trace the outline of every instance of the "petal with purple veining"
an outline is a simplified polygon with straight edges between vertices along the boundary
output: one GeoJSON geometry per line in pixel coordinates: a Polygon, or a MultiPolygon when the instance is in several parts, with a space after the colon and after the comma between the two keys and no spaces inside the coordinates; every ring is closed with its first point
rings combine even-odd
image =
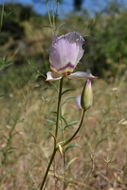
{"type": "Polygon", "coordinates": [[[83,38],[79,33],[75,32],[71,32],[71,33],[66,34],[59,37],[54,37],[50,51],[49,61],[50,61],[51,68],[57,72],[61,74],[62,73],[69,72],[73,72],[74,69],[83,55],[84,51],[82,47],[83,43],[84,43],[84,39],[83,38]],[[64,69],[65,67],[65,71],[64,69]]]}
{"type": "Polygon", "coordinates": [[[79,72],[81,71],[77,72],[76,72],[69,75],[67,77],[71,79],[75,78],[78,79],[93,79],[98,78],[90,73],[84,72],[79,72]]]}

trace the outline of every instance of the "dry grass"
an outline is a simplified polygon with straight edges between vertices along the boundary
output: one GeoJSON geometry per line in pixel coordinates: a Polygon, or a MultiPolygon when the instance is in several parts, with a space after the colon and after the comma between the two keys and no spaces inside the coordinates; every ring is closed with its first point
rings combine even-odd
{"type": "MultiPolygon", "coordinates": [[[[127,142],[127,108],[126,97],[127,91],[126,84],[122,83],[116,84],[109,84],[102,80],[98,80],[93,84],[94,92],[94,105],[87,113],[83,126],[77,138],[71,143],[72,145],[66,152],[66,173],[64,178],[63,175],[63,157],[57,152],[55,168],[56,166],[56,173],[54,178],[53,166],[51,169],[48,179],[46,190],[63,190],[63,180],[65,180],[65,185],[67,190],[117,190],[127,190],[127,150],[126,146],[127,142]]],[[[0,104],[1,115],[0,116],[1,123],[0,124],[0,164],[1,168],[0,175],[0,189],[5,190],[37,190],[42,178],[52,152],[53,140],[50,133],[53,133],[55,125],[51,120],[55,120],[55,115],[52,111],[56,111],[57,91],[50,85],[43,83],[39,86],[33,85],[27,86],[21,90],[16,90],[8,97],[1,97],[0,104]]],[[[72,99],[63,105],[63,114],[69,122],[79,119],[81,111],[74,106],[74,99],[72,99]]],[[[66,99],[65,96],[75,95],[80,93],[83,82],[79,81],[66,81],[65,87],[74,87],[75,91],[70,92],[62,98],[66,99]]],[[[66,130],[64,134],[65,138],[73,132],[77,126],[76,124],[66,130]]],[[[62,131],[60,128],[60,136],[62,139],[62,131]]]]}

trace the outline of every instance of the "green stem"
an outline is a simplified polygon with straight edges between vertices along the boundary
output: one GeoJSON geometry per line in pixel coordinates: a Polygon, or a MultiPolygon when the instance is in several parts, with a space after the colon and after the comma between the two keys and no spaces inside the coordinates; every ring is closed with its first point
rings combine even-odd
{"type": "Polygon", "coordinates": [[[54,141],[54,150],[51,157],[47,168],[42,182],[40,188],[40,190],[43,190],[43,188],[45,184],[48,173],[52,163],[54,159],[56,153],[58,149],[57,144],[57,138],[58,132],[59,122],[60,112],[60,108],[62,93],[63,79],[63,78],[60,80],[59,91],[58,99],[57,112],[56,127],[54,141]]]}
{"type": "Polygon", "coordinates": [[[0,30],[1,32],[2,28],[4,17],[4,12],[5,6],[3,2],[1,13],[0,24],[0,30]]]}
{"type": "Polygon", "coordinates": [[[59,91],[58,100],[57,113],[56,127],[55,134],[55,138],[57,139],[58,132],[59,122],[60,110],[60,106],[62,94],[62,93],[63,79],[63,77],[60,81],[59,91]]]}
{"type": "Polygon", "coordinates": [[[63,143],[63,147],[64,146],[71,142],[77,134],[79,131],[82,125],[84,118],[86,110],[84,109],[82,112],[82,114],[79,126],[73,135],[67,140],[63,143]]]}
{"type": "Polygon", "coordinates": [[[43,180],[41,184],[40,190],[43,190],[44,185],[49,171],[51,165],[54,159],[57,149],[58,148],[54,148],[54,150],[51,157],[50,161],[46,170],[43,180]]]}

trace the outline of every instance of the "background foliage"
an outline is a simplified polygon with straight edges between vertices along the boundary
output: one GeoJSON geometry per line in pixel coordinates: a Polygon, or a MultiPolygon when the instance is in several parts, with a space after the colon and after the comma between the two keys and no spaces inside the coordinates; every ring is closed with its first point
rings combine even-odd
{"type": "MultiPolygon", "coordinates": [[[[3,83],[7,81],[3,78],[6,76],[6,79],[11,80],[17,79],[16,81],[20,80],[21,87],[25,84],[30,80],[39,80],[43,78],[41,74],[45,75],[48,69],[49,65],[48,57],[51,40],[53,35],[51,31],[51,27],[49,24],[49,20],[47,15],[43,16],[38,15],[33,11],[31,7],[26,7],[22,5],[18,4],[12,4],[8,3],[10,4],[5,4],[0,6],[1,20],[0,43],[0,60],[2,71],[1,88],[8,86],[7,88],[10,89],[11,88],[7,85],[3,83]],[[22,74],[23,80],[18,79],[22,74]],[[21,74],[19,77],[19,73],[21,74]]],[[[63,18],[58,18],[56,14],[55,19],[56,25],[57,27],[58,35],[68,32],[73,31],[78,31],[84,36],[86,40],[85,49],[85,55],[79,67],[84,70],[90,70],[95,75],[109,79],[114,82],[115,77],[120,78],[124,76],[126,80],[127,56],[127,10],[118,4],[113,4],[113,1],[106,9],[101,12],[96,13],[93,17],[86,12],[88,11],[84,11],[78,12],[81,14],[76,14],[73,12],[63,18]]],[[[16,82],[13,80],[15,86],[17,86],[16,82]]],[[[78,6],[81,7],[81,4],[78,6]]]]}

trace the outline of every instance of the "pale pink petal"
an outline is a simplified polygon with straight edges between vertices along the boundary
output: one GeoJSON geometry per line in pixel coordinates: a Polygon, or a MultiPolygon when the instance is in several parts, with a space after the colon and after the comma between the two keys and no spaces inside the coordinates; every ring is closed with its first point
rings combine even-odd
{"type": "Polygon", "coordinates": [[[69,52],[68,50],[69,55],[67,56],[70,56],[71,60],[73,60],[74,67],[76,67],[76,66],[82,57],[84,52],[84,49],[82,47],[85,42],[84,38],[77,32],[71,32],[73,33],[69,33],[65,35],[66,41],[67,39],[69,43],[74,45],[72,47],[72,48],[69,52]]]}
{"type": "Polygon", "coordinates": [[[81,104],[81,95],[76,96],[76,100],[75,98],[76,104],[76,108],[81,109],[82,109],[81,104]]]}
{"type": "Polygon", "coordinates": [[[63,77],[61,77],[57,75],[52,72],[48,71],[50,72],[47,72],[47,76],[46,81],[54,81],[59,80],[63,77]]]}
{"type": "Polygon", "coordinates": [[[84,72],[76,72],[74,73],[73,73],[67,76],[68,78],[73,79],[73,78],[80,79],[93,79],[98,78],[90,73],[84,72]]]}
{"type": "Polygon", "coordinates": [[[72,32],[67,34],[59,37],[55,36],[53,40],[52,45],[50,51],[49,59],[51,68],[57,72],[60,73],[65,71],[68,72],[72,72],[76,66],[83,55],[84,51],[84,50],[82,47],[84,43],[84,39],[83,38],[79,33],[75,32],[72,32]]]}
{"type": "Polygon", "coordinates": [[[73,33],[66,34],[67,37],[70,42],[73,42],[75,39],[76,45],[76,51],[73,51],[72,49],[72,55],[73,57],[75,52],[75,59],[74,60],[75,64],[75,68],[77,64],[78,64],[84,53],[83,45],[85,42],[84,38],[77,32],[73,32],[73,33]]]}

